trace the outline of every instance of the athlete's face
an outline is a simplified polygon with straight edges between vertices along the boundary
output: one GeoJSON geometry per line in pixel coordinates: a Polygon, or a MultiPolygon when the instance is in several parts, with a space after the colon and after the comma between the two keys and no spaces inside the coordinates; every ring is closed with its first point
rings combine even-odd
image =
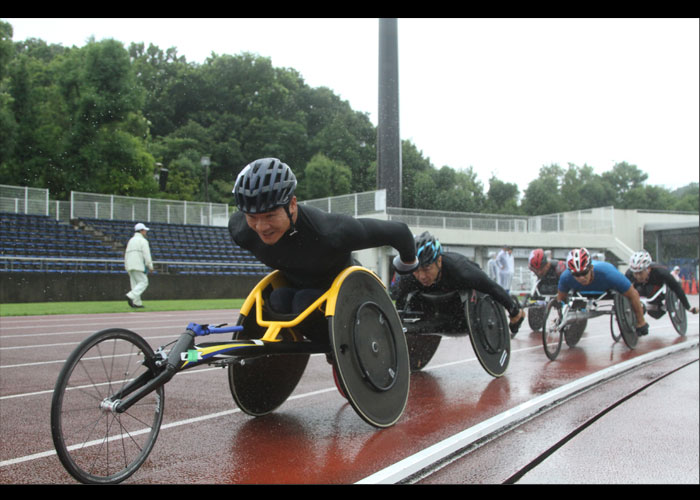
{"type": "Polygon", "coordinates": [[[571,273],[573,276],[581,285],[586,286],[590,284],[593,280],[594,276],[594,271],[592,265],[588,271],[583,274],[579,275],[571,273]]]}
{"type": "Polygon", "coordinates": [[[540,269],[534,269],[530,268],[539,278],[543,278],[549,270],[550,266],[551,268],[551,263],[548,261],[547,263],[543,265],[540,269]]]}
{"type": "MultiPolygon", "coordinates": [[[[259,214],[245,214],[247,224],[251,229],[255,231],[260,238],[265,244],[272,245],[278,242],[280,239],[290,227],[291,223],[283,207],[279,207],[272,211],[259,214]]],[[[289,209],[293,219],[296,219],[297,208],[296,199],[294,196],[289,204],[289,209]]]]}
{"type": "Polygon", "coordinates": [[[639,272],[634,272],[633,275],[636,282],[641,283],[646,283],[649,277],[650,270],[648,268],[644,270],[639,272]]]}
{"type": "Polygon", "coordinates": [[[420,266],[417,270],[413,272],[414,277],[420,282],[422,286],[427,287],[433,285],[436,281],[440,272],[441,266],[441,255],[436,261],[426,266],[420,266]]]}

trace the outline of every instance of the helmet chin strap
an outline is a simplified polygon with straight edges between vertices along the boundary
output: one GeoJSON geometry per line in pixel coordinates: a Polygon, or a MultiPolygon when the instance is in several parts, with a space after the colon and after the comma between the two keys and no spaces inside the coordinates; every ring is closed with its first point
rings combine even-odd
{"type": "Polygon", "coordinates": [[[288,202],[285,206],[284,204],[284,209],[290,221],[290,230],[289,235],[292,236],[298,233],[297,232],[297,231],[291,214],[289,208],[289,204],[288,202]]]}

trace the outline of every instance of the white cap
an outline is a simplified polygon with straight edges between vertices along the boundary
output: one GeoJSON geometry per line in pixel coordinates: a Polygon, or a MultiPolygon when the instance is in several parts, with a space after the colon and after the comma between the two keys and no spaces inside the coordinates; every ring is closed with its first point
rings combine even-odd
{"type": "Polygon", "coordinates": [[[151,230],[142,223],[137,223],[134,228],[134,231],[139,231],[144,230],[148,231],[151,230]]]}

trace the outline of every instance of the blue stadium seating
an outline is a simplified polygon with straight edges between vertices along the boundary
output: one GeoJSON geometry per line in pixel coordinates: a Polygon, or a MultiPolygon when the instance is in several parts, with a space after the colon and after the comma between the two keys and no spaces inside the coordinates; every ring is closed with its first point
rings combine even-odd
{"type": "MultiPolygon", "coordinates": [[[[0,255],[7,257],[0,262],[0,272],[46,272],[123,273],[123,250],[133,234],[134,222],[94,219],[80,219],[73,225],[58,222],[46,216],[0,213],[0,255]]],[[[158,271],[173,274],[264,275],[270,272],[269,268],[260,265],[253,255],[232,243],[226,227],[219,227],[154,223],[147,223],[150,229],[148,237],[150,243],[153,260],[160,263],[158,271]]]]}

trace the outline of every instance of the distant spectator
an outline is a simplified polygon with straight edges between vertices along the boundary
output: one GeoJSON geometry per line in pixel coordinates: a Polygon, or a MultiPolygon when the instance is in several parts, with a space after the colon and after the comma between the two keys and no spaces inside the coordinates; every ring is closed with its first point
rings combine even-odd
{"type": "Polygon", "coordinates": [[[487,265],[487,273],[490,279],[494,281],[498,282],[498,266],[496,260],[496,256],[495,252],[489,252],[489,259],[487,265]]]}
{"type": "Polygon", "coordinates": [[[509,245],[504,245],[496,258],[498,269],[498,284],[509,293],[510,293],[511,284],[514,272],[514,258],[512,255],[512,247],[509,245]]]}
{"type": "Polygon", "coordinates": [[[672,269],[671,274],[678,282],[681,282],[680,270],[679,266],[676,266],[672,269]]]}
{"type": "Polygon", "coordinates": [[[153,271],[153,264],[150,251],[150,246],[147,239],[147,233],[150,229],[142,223],[137,223],[134,228],[135,233],[128,243],[125,252],[125,267],[130,279],[131,290],[126,295],[128,304],[133,308],[143,308],[141,297],[147,288],[149,283],[147,275],[148,271],[153,271]]]}

